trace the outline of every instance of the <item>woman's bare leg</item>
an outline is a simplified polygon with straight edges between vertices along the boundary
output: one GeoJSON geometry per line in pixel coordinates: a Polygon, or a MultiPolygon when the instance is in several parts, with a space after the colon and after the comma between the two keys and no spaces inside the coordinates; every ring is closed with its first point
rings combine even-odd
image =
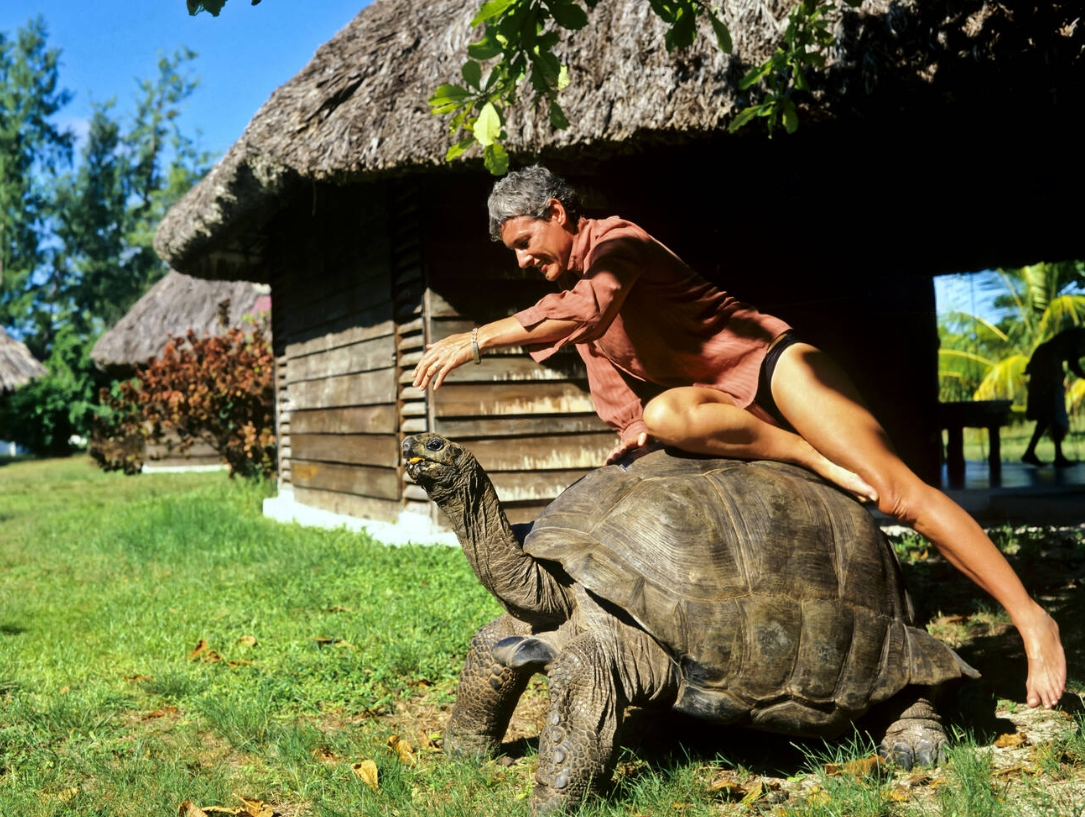
{"type": "Polygon", "coordinates": [[[877,490],[879,510],[909,525],[930,540],[953,565],[991,595],[1006,609],[1023,640],[1028,660],[1027,705],[1053,707],[1064,691],[1066,678],[1065,658],[1056,622],[1030,597],[1013,569],[973,518],[939,490],[923,482],[897,456],[884,430],[866,408],[850,379],[828,356],[808,344],[794,344],[780,355],[771,386],[774,398],[781,412],[809,443],[831,461],[859,475],[877,490]]]}
{"type": "Polygon", "coordinates": [[[651,436],[662,443],[695,453],[742,459],[769,459],[803,466],[862,499],[876,502],[877,496],[872,486],[852,472],[830,461],[800,436],[765,422],[735,404],[730,396],[715,390],[696,387],[681,387],[668,390],[647,403],[643,416],[651,436]]]}

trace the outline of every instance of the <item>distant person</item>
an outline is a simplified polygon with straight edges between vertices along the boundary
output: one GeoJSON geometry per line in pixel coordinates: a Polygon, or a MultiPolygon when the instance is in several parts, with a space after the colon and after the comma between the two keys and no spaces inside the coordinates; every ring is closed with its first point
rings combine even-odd
{"type": "Polygon", "coordinates": [[[1065,457],[1062,450],[1062,442],[1069,429],[1069,419],[1065,402],[1065,375],[1063,367],[1064,361],[1078,378],[1085,379],[1080,359],[1085,356],[1085,327],[1074,327],[1059,333],[1036,348],[1025,370],[1029,377],[1026,419],[1036,421],[1036,426],[1028,446],[1021,458],[1023,462],[1038,466],[1045,465],[1034,452],[1039,441],[1046,431],[1055,444],[1055,468],[1071,466],[1075,463],[1065,457]]]}

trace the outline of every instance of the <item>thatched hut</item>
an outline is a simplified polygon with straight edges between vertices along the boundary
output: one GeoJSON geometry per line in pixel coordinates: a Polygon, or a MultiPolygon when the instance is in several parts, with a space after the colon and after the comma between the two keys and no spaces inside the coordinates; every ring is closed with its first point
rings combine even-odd
{"type": "MultiPolygon", "coordinates": [[[[933,275],[1085,255],[1077,212],[1067,202],[1082,182],[1075,114],[1082,89],[1083,35],[1074,3],[871,1],[837,21],[839,47],[805,102],[800,132],[768,139],[755,127],[731,136],[725,126],[748,101],[737,80],[780,42],[789,3],[746,0],[725,8],[735,39],[734,56],[720,54],[706,30],[689,51],[667,54],[661,25],[641,1],[602,0],[564,54],[573,82],[561,99],[572,128],[555,134],[538,111],[520,110],[508,121],[508,146],[517,165],[540,159],[585,189],[593,211],[635,219],[724,288],[786,318],[846,363],[911,464],[932,480],[939,468],[933,275]]],[[[438,84],[457,79],[477,1],[375,2],[318,51],[308,66],[271,96],[218,166],[165,217],[155,247],[174,268],[202,278],[263,280],[273,286],[281,403],[291,410],[281,426],[283,500],[361,517],[392,520],[419,498],[403,480],[397,445],[402,433],[427,427],[472,442],[507,501],[528,516],[610,447],[612,436],[595,420],[575,357],[543,369],[512,353],[462,369],[435,395],[411,389],[409,373],[426,340],[510,313],[543,292],[544,283],[516,271],[510,255],[486,239],[484,202],[491,181],[476,158],[450,166],[442,160],[449,140],[445,122],[430,115],[425,101],[438,84]]]]}
{"type": "Polygon", "coordinates": [[[171,270],[132,306],[123,318],[99,338],[90,354],[98,367],[115,377],[130,377],[137,367],[160,355],[170,340],[185,335],[190,329],[203,338],[222,335],[230,327],[242,326],[247,317],[257,318],[259,313],[266,313],[270,306],[268,285],[239,280],[233,281],[200,279],[171,270]],[[257,305],[261,299],[267,301],[267,305],[257,305]]]}
{"type": "Polygon", "coordinates": [[[33,378],[44,375],[48,372],[43,365],[35,359],[29,349],[22,343],[13,338],[0,326],[0,396],[11,392],[28,382],[33,378]]]}
{"type": "MultiPolygon", "coordinates": [[[[230,328],[243,326],[247,319],[266,319],[270,307],[269,286],[245,280],[228,281],[200,279],[171,270],[159,281],[110,329],[99,338],[92,349],[91,356],[99,368],[118,379],[131,377],[138,367],[161,354],[171,339],[184,336],[191,330],[199,337],[216,337],[230,328]]],[[[173,453],[167,445],[150,445],[145,453],[145,471],[224,467],[218,453],[207,444],[196,444],[183,456],[173,453]]]]}

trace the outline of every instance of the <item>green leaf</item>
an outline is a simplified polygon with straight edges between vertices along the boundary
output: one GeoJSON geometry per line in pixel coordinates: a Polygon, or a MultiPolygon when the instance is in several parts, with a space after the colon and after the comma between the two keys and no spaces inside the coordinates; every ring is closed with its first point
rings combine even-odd
{"type": "Polygon", "coordinates": [[[509,162],[509,157],[502,145],[498,143],[495,143],[484,147],[484,164],[487,169],[492,175],[499,176],[506,174],[508,170],[509,162]]]}
{"type": "Polygon", "coordinates": [[[733,51],[733,42],[729,30],[722,20],[714,13],[714,12],[709,11],[708,16],[717,40],[718,46],[725,53],[730,55],[733,51]]]}
{"type": "Polygon", "coordinates": [[[478,13],[471,22],[471,27],[476,27],[482,23],[494,18],[505,14],[508,8],[518,1],[516,0],[490,0],[483,4],[478,13]]]}
{"type": "Polygon", "coordinates": [[[202,11],[206,11],[215,17],[219,16],[222,8],[225,4],[227,0],[186,0],[189,14],[194,16],[202,11]]]}
{"type": "Polygon", "coordinates": [[[739,89],[746,90],[758,82],[766,76],[772,69],[772,61],[770,60],[752,69],[739,81],[739,89]]]}
{"type": "Polygon", "coordinates": [[[689,6],[680,9],[673,24],[665,36],[665,45],[668,51],[684,49],[692,44],[696,35],[696,14],[689,6]]]}
{"type": "Polygon", "coordinates": [[[567,87],[570,83],[570,79],[568,69],[566,65],[562,64],[560,68],[557,83],[557,87],[559,91],[567,87]]]}
{"type": "Polygon", "coordinates": [[[487,102],[483,107],[473,128],[473,132],[476,140],[485,147],[489,147],[500,138],[501,128],[501,121],[499,113],[492,102],[487,102]]]}
{"type": "Polygon", "coordinates": [[[461,75],[468,86],[475,90],[480,90],[481,78],[481,66],[478,61],[470,60],[464,63],[461,69],[461,75]]]}
{"type": "Polygon", "coordinates": [[[783,123],[787,133],[792,134],[798,129],[799,123],[797,110],[794,104],[790,98],[784,97],[781,101],[783,123]]]}
{"type": "Polygon", "coordinates": [[[471,95],[470,91],[459,86],[449,84],[445,84],[438,87],[428,101],[432,112],[436,114],[444,114],[451,113],[463,106],[471,95]]]}
{"type": "Polygon", "coordinates": [[[570,0],[554,0],[549,5],[550,12],[557,24],[563,28],[571,30],[580,30],[588,24],[587,14],[577,3],[570,0]]]}
{"type": "Polygon", "coordinates": [[[480,40],[467,46],[467,52],[469,57],[480,62],[486,61],[502,54],[503,50],[502,45],[495,33],[487,30],[485,36],[480,40]]]}
{"type": "Polygon", "coordinates": [[[552,100],[550,104],[549,116],[551,125],[554,129],[561,130],[565,129],[570,125],[562,109],[556,100],[552,100]]]}
{"type": "Polygon", "coordinates": [[[793,81],[794,87],[798,90],[809,91],[809,85],[801,66],[801,64],[796,63],[793,69],[793,81]]]}
{"type": "Polygon", "coordinates": [[[446,152],[445,159],[450,162],[459,157],[475,144],[475,139],[471,137],[462,140],[450,146],[446,152]]]}
{"type": "Polygon", "coordinates": [[[751,106],[743,109],[728,126],[728,132],[733,133],[755,118],[762,115],[763,104],[756,106],[751,106]]]}

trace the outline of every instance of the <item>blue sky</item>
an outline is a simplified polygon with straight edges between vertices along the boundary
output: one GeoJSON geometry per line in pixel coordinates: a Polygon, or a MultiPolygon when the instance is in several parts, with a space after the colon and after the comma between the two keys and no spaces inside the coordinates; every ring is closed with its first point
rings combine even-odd
{"type": "Polygon", "coordinates": [[[159,58],[185,46],[199,54],[189,68],[201,85],[187,102],[182,121],[183,131],[192,137],[200,130],[199,148],[221,155],[242,133],[246,125],[271,92],[305,66],[317,48],[347,24],[370,0],[265,0],[255,8],[246,0],[229,0],[217,19],[206,13],[189,17],[184,0],[0,0],[0,30],[11,37],[32,18],[41,15],[47,23],[49,45],[62,50],[61,84],[75,95],[73,100],[56,121],[80,133],[90,114],[91,103],[116,98],[119,114],[131,110],[139,79],[154,79],[159,58]]]}

